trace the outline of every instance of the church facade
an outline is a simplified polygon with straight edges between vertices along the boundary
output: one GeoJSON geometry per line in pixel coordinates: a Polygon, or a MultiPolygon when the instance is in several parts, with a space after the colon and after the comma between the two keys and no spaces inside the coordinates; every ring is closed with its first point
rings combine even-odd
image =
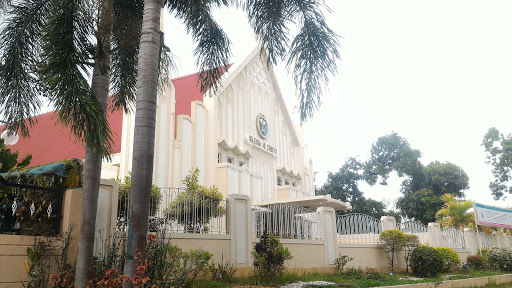
{"type": "MultiPolygon", "coordinates": [[[[241,194],[249,196],[253,204],[275,199],[301,198],[314,195],[314,174],[312,161],[307,158],[301,128],[294,125],[287,109],[273,71],[260,56],[259,50],[255,49],[242,63],[230,66],[221,79],[220,88],[212,95],[200,93],[196,85],[198,73],[175,79],[158,100],[155,144],[154,183],[160,187],[178,188],[189,171],[196,168],[200,170],[200,184],[208,186],[217,186],[224,195],[241,194]]],[[[131,169],[133,140],[134,114],[124,114],[123,118],[120,150],[111,163],[104,163],[103,178],[122,178],[128,174],[131,169]]]]}

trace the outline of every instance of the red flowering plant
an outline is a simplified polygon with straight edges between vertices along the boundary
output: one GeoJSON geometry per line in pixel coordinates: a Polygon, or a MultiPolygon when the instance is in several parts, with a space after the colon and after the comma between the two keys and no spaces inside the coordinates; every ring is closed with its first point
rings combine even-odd
{"type": "Polygon", "coordinates": [[[52,286],[52,287],[57,288],[65,288],[70,287],[68,288],[74,287],[74,270],[71,266],[67,265],[66,264],[66,269],[56,274],[51,275],[50,278],[52,286]]]}
{"type": "MultiPolygon", "coordinates": [[[[125,275],[118,273],[121,269],[117,270],[113,268],[102,269],[97,266],[93,266],[93,270],[88,273],[88,287],[96,288],[111,287],[122,287],[123,283],[130,281],[136,287],[184,287],[192,281],[202,273],[206,273],[211,266],[210,261],[213,255],[204,250],[192,250],[184,253],[179,247],[173,245],[163,237],[158,237],[154,235],[148,235],[146,247],[143,252],[139,251],[135,257],[137,263],[136,270],[136,274],[133,278],[129,278],[125,275]]],[[[108,267],[103,263],[100,267],[108,267]]]]}
{"type": "Polygon", "coordinates": [[[106,269],[102,271],[98,266],[105,266],[103,265],[93,265],[93,269],[88,272],[88,282],[87,280],[88,287],[94,288],[113,287],[122,287],[124,282],[131,282],[136,287],[150,287],[152,282],[147,272],[152,270],[153,262],[152,257],[154,253],[154,247],[157,242],[157,237],[154,235],[148,235],[146,249],[145,248],[146,255],[145,259],[140,251],[139,251],[135,257],[137,264],[135,276],[131,278],[121,273],[116,269],[112,268],[106,269]]]}

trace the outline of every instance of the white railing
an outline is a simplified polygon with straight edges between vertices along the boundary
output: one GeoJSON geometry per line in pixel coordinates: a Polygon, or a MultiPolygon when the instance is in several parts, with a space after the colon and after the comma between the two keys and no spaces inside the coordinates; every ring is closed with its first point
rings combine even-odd
{"type": "Polygon", "coordinates": [[[365,214],[354,213],[346,215],[337,216],[337,225],[338,243],[355,243],[376,244],[380,243],[379,237],[382,230],[381,221],[365,214]]]}
{"type": "Polygon", "coordinates": [[[419,242],[424,245],[428,243],[429,239],[428,234],[428,227],[420,222],[418,221],[409,220],[405,220],[397,225],[399,230],[406,234],[413,234],[417,236],[418,236],[419,242]]]}
{"type": "MultiPolygon", "coordinates": [[[[176,188],[160,188],[158,193],[152,193],[150,204],[149,232],[164,231],[171,233],[181,233],[224,234],[228,233],[226,212],[227,213],[226,201],[211,197],[198,192],[191,192],[176,188]]],[[[127,228],[129,214],[128,210],[130,206],[129,193],[119,194],[118,206],[117,229],[124,232],[127,228]]]]}
{"type": "Polygon", "coordinates": [[[296,239],[306,239],[311,240],[320,239],[318,213],[309,210],[300,206],[289,204],[273,204],[266,206],[253,206],[252,208],[253,230],[253,237],[260,237],[264,232],[271,233],[281,238],[296,239]]]}
{"type": "Polygon", "coordinates": [[[442,228],[441,231],[442,240],[444,245],[442,245],[452,249],[466,249],[466,243],[464,235],[464,232],[457,228],[452,227],[448,227],[446,228],[442,228]]]}
{"type": "Polygon", "coordinates": [[[477,235],[476,241],[479,248],[480,249],[489,249],[496,246],[495,235],[491,234],[486,234],[483,232],[479,232],[477,235]]]}

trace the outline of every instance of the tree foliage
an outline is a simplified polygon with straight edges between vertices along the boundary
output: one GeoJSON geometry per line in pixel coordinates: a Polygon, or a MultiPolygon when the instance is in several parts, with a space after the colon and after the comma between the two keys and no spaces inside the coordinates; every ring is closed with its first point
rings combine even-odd
{"type": "Polygon", "coordinates": [[[429,189],[422,189],[417,191],[407,194],[399,198],[397,202],[397,206],[400,210],[402,214],[406,215],[408,218],[412,218],[423,223],[434,222],[436,213],[442,206],[443,202],[441,198],[433,193],[433,191],[429,189]]]}
{"type": "MultiPolygon", "coordinates": [[[[367,198],[363,196],[363,192],[359,190],[358,182],[363,180],[363,164],[355,158],[351,156],[336,173],[329,172],[326,183],[315,192],[319,195],[330,195],[334,198],[351,204],[352,208],[349,212],[352,213],[362,213],[378,219],[382,216],[386,215],[385,206],[382,202],[367,198]]],[[[337,214],[345,214],[348,212],[342,211],[338,211],[337,214]]]]}
{"type": "Polygon", "coordinates": [[[486,163],[491,165],[493,167],[492,172],[494,180],[490,182],[489,187],[494,199],[497,200],[506,198],[508,194],[512,194],[512,134],[505,135],[499,132],[499,130],[492,126],[484,136],[481,146],[484,146],[486,154],[486,163]]]}
{"type": "Polygon", "coordinates": [[[397,206],[400,210],[402,215],[426,223],[435,221],[435,215],[442,207],[442,195],[449,193],[459,197],[464,197],[464,191],[469,189],[469,178],[465,172],[458,166],[449,162],[442,163],[438,161],[434,161],[425,166],[420,162],[421,152],[411,147],[406,139],[400,136],[396,132],[379,138],[372,146],[369,160],[365,163],[365,180],[371,185],[378,183],[385,185],[390,173],[394,171],[403,179],[401,189],[403,196],[398,199],[397,206]]]}
{"type": "Polygon", "coordinates": [[[438,211],[436,215],[437,221],[443,227],[455,227],[462,228],[467,226],[475,222],[474,214],[467,211],[473,207],[473,203],[467,200],[465,201],[456,199],[453,195],[449,194],[444,194],[441,198],[444,202],[442,209],[438,211]]]}
{"type": "Polygon", "coordinates": [[[365,165],[365,174],[366,180],[371,186],[378,182],[383,185],[386,185],[390,173],[394,171],[401,177],[407,176],[411,177],[421,172],[422,166],[419,160],[421,156],[421,152],[411,148],[407,140],[395,132],[391,134],[384,136],[378,138],[376,142],[372,145],[370,153],[370,160],[365,165]]]}

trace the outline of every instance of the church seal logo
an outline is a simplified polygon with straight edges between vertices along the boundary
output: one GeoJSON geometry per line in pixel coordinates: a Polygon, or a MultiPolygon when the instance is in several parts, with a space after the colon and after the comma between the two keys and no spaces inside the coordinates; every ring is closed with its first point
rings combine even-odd
{"type": "Polygon", "coordinates": [[[259,113],[256,118],[256,126],[258,133],[261,138],[266,139],[268,136],[269,130],[268,123],[264,115],[260,113],[259,113]]]}

